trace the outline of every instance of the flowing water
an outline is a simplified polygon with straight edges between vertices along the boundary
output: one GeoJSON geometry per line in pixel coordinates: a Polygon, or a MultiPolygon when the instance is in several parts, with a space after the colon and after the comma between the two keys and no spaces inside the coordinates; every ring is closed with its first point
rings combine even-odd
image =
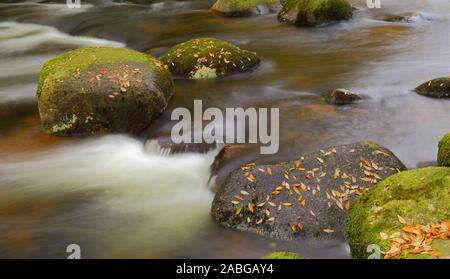
{"type": "Polygon", "coordinates": [[[229,168],[235,167],[247,160],[268,161],[284,160],[327,146],[369,139],[387,146],[411,168],[435,160],[438,139],[450,129],[450,101],[424,98],[411,91],[414,87],[431,78],[449,75],[450,47],[450,2],[446,0],[382,0],[382,9],[367,9],[363,1],[352,1],[360,9],[352,21],[324,27],[307,29],[279,24],[275,14],[246,18],[223,18],[212,15],[208,9],[214,1],[108,1],[82,1],[82,9],[68,9],[62,1],[21,1],[5,4],[0,1],[0,257],[67,257],[66,246],[74,242],[82,247],[82,257],[181,258],[260,257],[270,251],[287,249],[312,258],[347,258],[349,254],[346,243],[305,241],[293,243],[273,240],[247,233],[224,229],[215,225],[209,214],[213,193],[208,187],[209,166],[218,150],[203,154],[190,153],[171,155],[146,138],[170,134],[170,113],[173,108],[181,106],[192,109],[194,99],[202,99],[205,107],[280,107],[280,152],[274,156],[262,156],[250,150],[245,157],[235,161],[229,168]],[[66,50],[89,45],[102,45],[131,48],[157,56],[163,54],[171,45],[199,36],[217,37],[257,52],[263,59],[262,65],[253,72],[215,80],[196,81],[177,79],[175,95],[168,109],[149,131],[137,137],[117,135],[86,139],[50,137],[41,133],[35,95],[36,81],[41,65],[51,57],[66,50]],[[367,100],[347,107],[337,107],[324,104],[319,95],[336,87],[347,88],[367,96],[367,100]],[[390,23],[380,20],[388,13],[421,12],[425,18],[409,23],[390,23]]]}

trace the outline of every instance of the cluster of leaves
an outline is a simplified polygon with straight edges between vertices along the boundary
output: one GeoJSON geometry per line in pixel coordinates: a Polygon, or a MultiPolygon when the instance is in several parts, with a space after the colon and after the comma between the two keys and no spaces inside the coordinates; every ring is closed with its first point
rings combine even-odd
{"type": "MultiPolygon", "coordinates": [[[[380,237],[384,240],[389,240],[389,250],[384,253],[384,258],[387,259],[399,257],[400,255],[415,254],[426,254],[431,256],[440,257],[439,252],[433,251],[432,244],[434,239],[441,239],[445,240],[449,238],[450,234],[450,221],[441,221],[443,222],[432,224],[410,226],[412,225],[407,225],[390,235],[383,232],[380,233],[380,237]]],[[[403,224],[407,224],[403,217],[398,216],[399,221],[403,224]]]]}
{"type": "MultiPolygon", "coordinates": [[[[234,195],[230,202],[235,206],[235,215],[245,219],[249,225],[255,226],[267,223],[274,224],[276,215],[273,211],[277,212],[289,208],[293,210],[303,208],[320,194],[328,199],[328,207],[336,206],[343,211],[349,210],[351,199],[367,191],[369,185],[376,184],[381,178],[377,172],[387,169],[379,164],[360,156],[360,174],[356,175],[346,172],[338,167],[330,169],[327,165],[327,158],[339,153],[334,147],[327,151],[321,150],[321,155],[313,158],[318,162],[310,169],[305,169],[304,163],[305,157],[301,157],[297,160],[289,164],[276,164],[276,174],[279,178],[271,191],[262,195],[257,193],[255,185],[260,176],[271,176],[275,174],[271,166],[258,166],[253,163],[246,164],[241,167],[242,175],[247,181],[247,186],[234,195]],[[333,189],[322,190],[318,184],[327,176],[336,181],[337,187],[333,189]]],[[[295,235],[304,229],[299,216],[289,223],[289,229],[295,235]]],[[[374,155],[390,156],[389,154],[376,149],[374,155]]],[[[334,228],[326,227],[322,231],[329,234],[335,232],[334,228]]],[[[316,214],[313,210],[309,210],[310,215],[317,218],[316,214]]],[[[355,153],[356,149],[350,149],[349,153],[355,153]]],[[[262,183],[266,183],[264,178],[262,183]]]]}

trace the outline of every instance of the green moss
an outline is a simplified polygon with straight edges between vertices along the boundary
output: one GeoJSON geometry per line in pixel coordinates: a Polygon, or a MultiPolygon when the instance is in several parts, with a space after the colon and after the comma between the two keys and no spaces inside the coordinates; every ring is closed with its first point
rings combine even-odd
{"type": "MultiPolygon", "coordinates": [[[[381,239],[380,232],[388,234],[400,229],[404,226],[398,219],[398,215],[402,216],[409,224],[427,224],[433,222],[439,222],[449,218],[450,210],[450,168],[444,168],[432,167],[401,172],[386,179],[370,189],[367,193],[357,198],[351,207],[347,219],[347,234],[353,258],[367,258],[368,255],[366,251],[369,244],[376,244],[380,246],[382,251],[386,251],[388,247],[387,240],[381,239]]],[[[408,253],[407,257],[415,257],[408,253]]],[[[425,255],[418,255],[422,257],[425,255]]]]}
{"type": "Polygon", "coordinates": [[[275,5],[276,1],[274,0],[231,0],[229,1],[232,8],[236,10],[245,10],[249,9],[258,5],[264,4],[275,5]]]}
{"type": "Polygon", "coordinates": [[[256,53],[244,50],[227,42],[211,38],[198,38],[176,45],[166,54],[160,58],[162,62],[166,64],[168,69],[175,74],[191,78],[203,76],[195,74],[203,68],[214,69],[218,77],[235,72],[244,72],[256,66],[260,61],[256,53]]]}
{"type": "Polygon", "coordinates": [[[46,99],[52,94],[55,84],[70,76],[74,76],[85,69],[95,64],[103,65],[122,62],[138,62],[147,64],[154,71],[162,75],[166,76],[169,74],[160,64],[158,60],[146,54],[127,49],[98,46],[90,47],[77,49],[58,55],[45,63],[39,75],[38,84],[37,97],[46,99]]]}
{"type": "Polygon", "coordinates": [[[346,0],[285,0],[279,15],[280,20],[289,21],[298,25],[307,26],[313,26],[322,24],[327,22],[339,20],[347,20],[351,18],[353,14],[353,9],[350,3],[346,0]]]}
{"type": "Polygon", "coordinates": [[[363,146],[373,149],[384,149],[384,147],[379,144],[372,141],[371,141],[365,140],[367,141],[362,141],[359,143],[363,146]]]}
{"type": "Polygon", "coordinates": [[[304,259],[303,257],[298,255],[298,254],[291,252],[272,252],[263,257],[263,259],[304,259]]]}
{"type": "Polygon", "coordinates": [[[450,167],[450,132],[443,137],[439,143],[438,158],[437,160],[438,166],[450,167]]]}
{"type": "Polygon", "coordinates": [[[275,6],[277,2],[276,0],[217,0],[211,9],[214,11],[218,12],[227,16],[244,16],[251,15],[252,11],[252,8],[256,7],[259,5],[266,5],[275,6]]]}
{"type": "Polygon", "coordinates": [[[160,61],[146,54],[127,49],[106,47],[88,47],[70,51],[57,56],[45,63],[40,73],[37,92],[39,110],[43,131],[48,134],[64,136],[97,134],[109,132],[126,132],[137,133],[149,125],[165,108],[173,92],[173,82],[171,74],[160,61]]]}

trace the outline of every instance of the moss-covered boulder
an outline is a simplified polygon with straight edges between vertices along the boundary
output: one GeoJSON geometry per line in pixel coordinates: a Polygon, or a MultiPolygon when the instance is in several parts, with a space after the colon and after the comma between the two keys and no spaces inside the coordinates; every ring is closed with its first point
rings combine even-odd
{"type": "Polygon", "coordinates": [[[304,259],[303,257],[295,253],[291,252],[272,252],[263,257],[263,259],[304,259]]]}
{"type": "Polygon", "coordinates": [[[365,258],[369,256],[367,250],[368,246],[372,244],[379,245],[380,249],[389,256],[396,255],[401,258],[448,257],[450,253],[450,246],[447,239],[434,240],[430,245],[432,249],[419,246],[420,250],[414,249],[415,245],[423,245],[427,237],[421,230],[428,230],[432,225],[450,219],[450,168],[429,167],[427,168],[405,171],[387,178],[360,197],[356,199],[350,209],[347,220],[348,241],[349,241],[353,258],[365,258]],[[405,240],[411,241],[410,249],[395,249],[397,245],[403,244],[405,240]],[[420,237],[413,241],[415,235],[420,237]]]}
{"type": "Polygon", "coordinates": [[[49,134],[62,136],[81,135],[88,135],[111,132],[124,132],[135,133],[144,129],[165,109],[174,90],[172,77],[163,64],[151,56],[131,50],[118,48],[104,47],[88,47],[67,52],[57,56],[45,63],[40,73],[39,78],[37,92],[39,111],[44,132],[49,134]]]}
{"type": "Polygon", "coordinates": [[[415,90],[418,94],[429,97],[438,98],[450,98],[450,77],[440,77],[442,78],[437,78],[426,82],[415,88],[415,90]]]}
{"type": "Polygon", "coordinates": [[[182,43],[175,46],[166,54],[159,59],[166,64],[168,69],[174,74],[192,79],[213,78],[229,74],[248,71],[257,66],[261,62],[256,53],[241,49],[227,42],[211,38],[197,38],[182,43]]]}
{"type": "Polygon", "coordinates": [[[437,160],[438,166],[450,167],[450,132],[443,137],[439,143],[438,156],[437,160]]]}
{"type": "Polygon", "coordinates": [[[325,101],[331,104],[340,105],[350,104],[362,99],[360,95],[349,90],[343,89],[337,89],[330,91],[326,94],[324,96],[325,101]]]}
{"type": "Polygon", "coordinates": [[[345,218],[347,211],[355,197],[362,194],[373,185],[385,178],[406,168],[392,152],[374,142],[360,142],[354,144],[331,147],[317,152],[298,157],[298,160],[270,165],[257,165],[253,163],[248,163],[230,173],[214,198],[212,206],[212,216],[217,223],[225,227],[248,231],[275,238],[285,240],[306,239],[330,239],[345,240],[346,231],[345,218]]]}
{"type": "Polygon", "coordinates": [[[275,10],[278,2],[278,0],[217,0],[211,8],[212,11],[218,14],[231,17],[235,17],[255,15],[266,14],[271,12],[275,10]]]}
{"type": "Polygon", "coordinates": [[[353,9],[350,3],[346,0],[285,0],[282,4],[282,8],[278,16],[279,20],[285,22],[301,26],[315,26],[335,21],[348,20],[353,16],[353,9]]]}

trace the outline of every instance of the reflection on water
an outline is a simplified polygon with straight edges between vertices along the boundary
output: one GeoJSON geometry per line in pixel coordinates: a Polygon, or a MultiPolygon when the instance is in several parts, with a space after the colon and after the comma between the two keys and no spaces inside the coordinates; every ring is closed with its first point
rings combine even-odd
{"type": "MultiPolygon", "coordinates": [[[[363,1],[352,1],[360,8],[352,21],[326,27],[307,29],[279,24],[275,14],[248,18],[221,18],[208,13],[208,7],[215,1],[132,1],[87,1],[82,9],[66,9],[64,4],[38,4],[34,3],[0,4],[0,219],[0,257],[65,257],[65,245],[75,242],[81,245],[86,257],[256,257],[275,249],[291,249],[307,257],[349,257],[345,243],[277,242],[245,233],[218,228],[209,217],[210,204],[213,194],[206,186],[209,175],[209,166],[214,154],[163,155],[154,147],[123,135],[92,139],[54,138],[41,133],[34,94],[38,70],[47,59],[65,50],[93,44],[124,46],[159,56],[174,44],[197,36],[209,36],[227,40],[258,53],[264,59],[261,67],[250,73],[206,81],[176,80],[176,94],[166,112],[152,128],[167,134],[171,129],[170,113],[173,108],[181,106],[192,109],[193,99],[202,99],[204,107],[280,107],[281,150],[276,156],[262,157],[252,150],[242,158],[263,161],[287,160],[300,153],[314,150],[329,145],[347,143],[365,139],[377,141],[391,149],[411,168],[424,161],[434,161],[439,138],[448,131],[450,120],[450,101],[424,98],[412,92],[414,87],[431,78],[448,75],[449,49],[450,2],[446,0],[383,0],[382,9],[366,9],[363,1]],[[369,98],[352,106],[336,107],[325,104],[319,95],[335,87],[343,87],[364,94],[369,98]],[[389,23],[381,20],[385,15],[404,12],[421,12],[428,19],[409,23],[389,23]]],[[[243,161],[232,162],[236,168],[243,161]]]]}

